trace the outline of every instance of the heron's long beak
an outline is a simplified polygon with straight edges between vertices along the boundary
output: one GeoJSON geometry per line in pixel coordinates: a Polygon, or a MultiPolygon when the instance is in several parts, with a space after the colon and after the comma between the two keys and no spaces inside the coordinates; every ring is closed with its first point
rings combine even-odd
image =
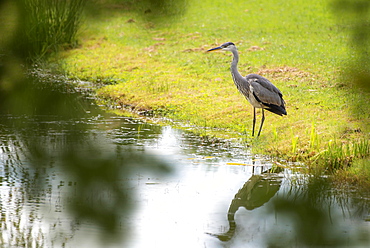
{"type": "Polygon", "coordinates": [[[217,47],[207,50],[207,52],[214,51],[215,50],[219,50],[223,48],[220,46],[218,47],[217,47]]]}

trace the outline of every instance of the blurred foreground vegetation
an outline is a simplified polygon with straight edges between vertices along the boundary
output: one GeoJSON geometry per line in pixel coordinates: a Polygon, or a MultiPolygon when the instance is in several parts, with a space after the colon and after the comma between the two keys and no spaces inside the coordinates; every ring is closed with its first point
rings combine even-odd
{"type": "MultiPolygon", "coordinates": [[[[37,198],[49,185],[45,182],[50,168],[59,167],[76,186],[76,190],[69,194],[67,208],[77,221],[91,221],[105,232],[101,239],[112,242],[121,238],[122,233],[117,233],[126,224],[121,222],[122,216],[128,215],[132,205],[132,199],[127,190],[127,181],[121,180],[138,169],[160,173],[168,173],[169,169],[164,162],[142,152],[133,151],[128,148],[123,150],[119,146],[107,149],[104,138],[95,136],[89,132],[88,118],[105,115],[96,105],[89,95],[84,95],[64,76],[54,74],[51,68],[40,68],[50,55],[68,47],[74,47],[77,43],[76,33],[79,27],[82,10],[86,3],[84,0],[70,1],[19,0],[15,1],[1,1],[0,6],[0,20],[2,24],[0,28],[0,124],[1,169],[8,177],[22,177],[17,180],[26,188],[30,188],[22,198],[31,201],[37,198]],[[23,172],[13,176],[12,171],[18,171],[19,166],[23,172]],[[110,197],[105,199],[107,191],[110,197]]],[[[34,241],[31,236],[9,237],[17,241],[16,246],[32,246],[34,241]]],[[[1,238],[0,244],[5,245],[7,238],[1,238]]]]}

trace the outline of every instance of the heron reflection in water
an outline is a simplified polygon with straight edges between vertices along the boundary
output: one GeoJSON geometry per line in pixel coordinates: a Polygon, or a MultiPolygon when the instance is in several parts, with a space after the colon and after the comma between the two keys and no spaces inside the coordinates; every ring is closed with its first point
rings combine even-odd
{"type": "Polygon", "coordinates": [[[280,188],[282,180],[282,177],[278,176],[275,174],[264,173],[260,175],[253,175],[243,186],[238,192],[235,196],[230,205],[227,216],[229,224],[229,230],[222,234],[218,234],[206,233],[216,237],[222,241],[229,241],[234,235],[236,228],[235,215],[237,211],[241,206],[248,210],[252,210],[260,207],[266,203],[277,193],[280,188]]]}

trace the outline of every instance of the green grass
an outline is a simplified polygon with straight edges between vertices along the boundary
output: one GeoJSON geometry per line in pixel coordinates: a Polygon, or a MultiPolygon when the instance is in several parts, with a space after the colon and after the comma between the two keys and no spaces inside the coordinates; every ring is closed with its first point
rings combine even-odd
{"type": "MultiPolygon", "coordinates": [[[[351,61],[352,52],[348,44],[350,32],[345,29],[340,16],[335,16],[330,1],[268,1],[202,1],[189,0],[185,11],[171,17],[162,16],[156,10],[144,15],[138,13],[146,6],[138,5],[101,4],[100,15],[86,18],[81,34],[81,45],[78,49],[68,50],[55,59],[62,64],[69,77],[106,84],[97,90],[102,104],[119,106],[140,111],[147,110],[193,126],[203,130],[207,127],[206,134],[221,137],[237,138],[248,141],[254,151],[293,160],[318,162],[317,154],[323,154],[332,140],[338,140],[336,144],[349,143],[354,145],[368,139],[370,118],[369,112],[363,109],[361,113],[353,111],[354,106],[368,97],[361,98],[357,92],[347,90],[348,82],[342,82],[343,65],[351,61]],[[239,71],[243,74],[258,73],[268,78],[282,91],[287,104],[287,117],[281,117],[268,113],[261,137],[251,139],[252,108],[234,86],[229,70],[231,54],[222,52],[208,53],[204,51],[227,41],[232,41],[238,46],[240,55],[239,71]]],[[[321,160],[331,163],[320,156],[321,160]]]]}

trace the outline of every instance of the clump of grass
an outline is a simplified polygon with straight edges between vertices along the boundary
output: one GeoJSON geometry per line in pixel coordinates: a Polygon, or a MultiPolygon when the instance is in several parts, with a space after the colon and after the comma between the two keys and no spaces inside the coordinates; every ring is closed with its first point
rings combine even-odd
{"type": "Polygon", "coordinates": [[[357,159],[352,165],[352,166],[342,170],[337,170],[335,173],[335,177],[333,177],[334,182],[338,185],[341,186],[353,185],[360,186],[365,190],[369,191],[370,187],[370,160],[368,159],[357,159]]]}
{"type": "Polygon", "coordinates": [[[344,169],[351,168],[356,162],[366,158],[370,158],[370,145],[369,141],[364,139],[359,141],[355,143],[345,143],[331,140],[327,145],[325,150],[322,151],[312,158],[312,161],[316,163],[323,164],[326,171],[333,172],[339,169],[344,169]]]}
{"type": "Polygon", "coordinates": [[[71,46],[76,40],[76,34],[80,24],[82,10],[85,4],[86,0],[20,0],[19,5],[21,10],[22,26],[19,32],[21,46],[21,52],[27,53],[22,57],[27,57],[32,60],[42,60],[46,55],[58,50],[61,45],[67,45],[71,46]]]}

